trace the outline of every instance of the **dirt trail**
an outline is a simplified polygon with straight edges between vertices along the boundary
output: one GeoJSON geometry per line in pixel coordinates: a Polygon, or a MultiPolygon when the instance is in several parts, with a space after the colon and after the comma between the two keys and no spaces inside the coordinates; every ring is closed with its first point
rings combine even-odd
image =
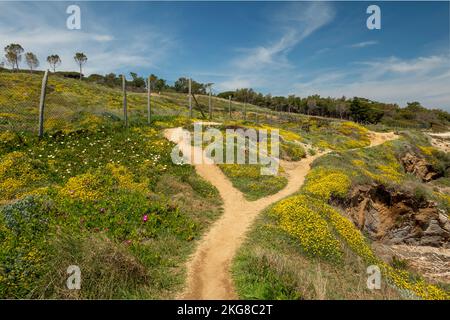
{"type": "Polygon", "coordinates": [[[383,133],[370,131],[369,133],[369,137],[371,142],[369,147],[373,147],[381,144],[388,141],[393,140],[398,138],[399,136],[392,132],[383,133]]]}
{"type": "Polygon", "coordinates": [[[450,152],[450,132],[446,132],[444,133],[428,133],[432,145],[437,148],[444,152],[450,152]]]}
{"type": "MultiPolygon", "coordinates": [[[[194,165],[197,173],[217,188],[224,203],[224,212],[221,218],[214,223],[211,228],[200,241],[196,250],[187,263],[187,282],[185,291],[178,296],[179,299],[238,299],[230,275],[231,263],[237,250],[243,242],[245,233],[252,224],[257,215],[266,207],[298,191],[302,185],[313,161],[324,153],[318,154],[296,162],[280,161],[280,165],[284,167],[288,180],[287,186],[277,193],[255,201],[248,201],[240,191],[233,187],[230,181],[217,166],[213,164],[211,160],[205,157],[201,149],[193,147],[190,142],[185,139],[182,127],[165,130],[165,137],[178,145],[183,154],[188,154],[192,151],[195,157],[202,157],[206,164],[194,165]]],[[[380,144],[393,137],[375,135],[374,145],[380,144]]]]}

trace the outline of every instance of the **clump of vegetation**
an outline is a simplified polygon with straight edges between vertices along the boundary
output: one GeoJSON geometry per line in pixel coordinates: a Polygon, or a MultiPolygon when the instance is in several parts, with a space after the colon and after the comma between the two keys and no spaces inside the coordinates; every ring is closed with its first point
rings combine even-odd
{"type": "Polygon", "coordinates": [[[324,169],[319,167],[315,167],[308,175],[305,182],[304,191],[322,199],[326,200],[333,196],[337,198],[344,198],[350,188],[351,182],[350,178],[343,172],[339,170],[333,169],[324,169]]]}
{"type": "Polygon", "coordinates": [[[280,167],[280,172],[276,175],[261,175],[261,165],[223,164],[219,166],[227,177],[228,177],[236,188],[245,194],[248,200],[254,200],[276,193],[285,187],[287,183],[287,178],[282,175],[282,170],[280,167]]]}
{"type": "Polygon", "coordinates": [[[342,255],[339,247],[339,243],[334,237],[326,222],[319,213],[309,206],[309,201],[307,197],[303,195],[299,195],[282,201],[275,205],[271,211],[272,214],[279,218],[279,224],[280,228],[298,239],[302,247],[307,254],[332,260],[340,260],[342,255]]]}

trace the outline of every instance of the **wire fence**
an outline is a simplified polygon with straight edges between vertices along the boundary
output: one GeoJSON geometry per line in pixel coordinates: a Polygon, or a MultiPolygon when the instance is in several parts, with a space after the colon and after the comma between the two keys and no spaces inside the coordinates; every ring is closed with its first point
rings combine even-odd
{"type": "Polygon", "coordinates": [[[29,74],[0,73],[0,131],[26,132],[35,135],[41,135],[45,133],[85,128],[95,129],[96,126],[100,126],[104,118],[123,123],[124,126],[148,124],[156,118],[165,116],[176,117],[191,117],[217,121],[224,120],[242,120],[250,122],[271,124],[299,120],[299,114],[280,112],[243,103],[217,97],[211,98],[207,95],[192,95],[190,100],[188,94],[182,94],[168,91],[158,92],[138,92],[130,91],[126,81],[121,89],[117,87],[111,88],[104,85],[66,78],[51,73],[29,74]]]}

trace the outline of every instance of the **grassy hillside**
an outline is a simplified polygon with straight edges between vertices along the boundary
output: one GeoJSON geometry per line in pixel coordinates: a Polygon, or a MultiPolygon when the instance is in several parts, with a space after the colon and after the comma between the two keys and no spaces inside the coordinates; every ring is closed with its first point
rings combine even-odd
{"type": "Polygon", "coordinates": [[[340,204],[347,203],[352,189],[358,186],[381,185],[385,188],[412,195],[416,198],[434,202],[445,212],[449,212],[450,206],[448,188],[450,156],[430,147],[427,139],[419,133],[404,132],[399,140],[388,142],[373,148],[333,152],[316,160],[299,193],[276,204],[267,210],[258,220],[236,258],[233,272],[240,296],[249,299],[405,299],[413,298],[436,299],[450,299],[448,284],[436,282],[431,286],[418,274],[407,267],[408,263],[395,260],[390,264],[383,261],[374,253],[370,242],[348,219],[348,215],[340,204]],[[405,173],[399,161],[400,156],[407,148],[414,148],[437,167],[448,168],[443,177],[430,184],[425,184],[415,176],[405,173]],[[381,290],[368,290],[366,286],[366,266],[374,264],[380,266],[384,279],[381,290]]]}
{"type": "MultiPolygon", "coordinates": [[[[182,288],[185,278],[185,262],[200,237],[221,212],[221,200],[216,189],[197,174],[191,165],[173,165],[170,155],[173,145],[163,137],[163,129],[180,126],[192,130],[192,121],[188,118],[187,97],[176,92],[152,95],[153,116],[151,125],[146,124],[147,96],[142,93],[128,93],[130,127],[123,127],[122,94],[120,90],[81,81],[50,76],[46,108],[45,137],[39,141],[36,136],[41,75],[2,73],[0,79],[0,298],[173,298],[182,288]],[[83,291],[66,290],[67,268],[76,264],[82,269],[83,291]]],[[[370,149],[369,129],[349,121],[282,113],[268,113],[260,108],[248,104],[244,120],[244,104],[233,104],[232,119],[228,115],[228,101],[213,97],[213,120],[220,122],[219,131],[234,128],[279,129],[281,158],[286,161],[296,161],[321,151],[331,151],[315,161],[303,187],[297,194],[275,204],[260,216],[234,261],[233,272],[238,293],[243,298],[287,299],[334,298],[358,299],[363,298],[449,298],[448,286],[438,282],[431,284],[402,263],[389,264],[376,255],[367,236],[354,225],[346,214],[346,206],[353,190],[361,186],[380,186],[409,194],[416,201],[432,201],[440,210],[449,211],[449,156],[433,147],[423,132],[411,130],[400,132],[400,139],[370,149]],[[413,174],[405,171],[401,161],[406,151],[426,161],[439,177],[426,183],[413,174]],[[366,266],[378,263],[389,284],[376,292],[365,289],[366,266]]],[[[223,172],[248,199],[253,200],[275,193],[287,185],[282,168],[277,176],[259,176],[259,166],[248,165],[219,165],[223,172]]],[[[197,96],[206,113],[208,96],[197,96]]],[[[194,116],[199,119],[202,113],[195,109],[194,116]]],[[[390,130],[389,126],[370,129],[390,130]]]]}
{"type": "Polygon", "coordinates": [[[142,95],[129,94],[132,127],[126,130],[116,114],[116,105],[120,103],[120,91],[90,85],[67,79],[49,78],[48,110],[55,116],[47,120],[45,138],[39,141],[31,132],[15,130],[22,123],[22,129],[32,128],[36,121],[29,115],[35,113],[37,90],[29,91],[30,86],[39,87],[39,76],[9,74],[1,78],[0,102],[2,115],[0,155],[0,200],[2,204],[0,218],[0,297],[7,298],[156,298],[170,297],[182,286],[184,277],[184,262],[205,229],[220,213],[220,201],[216,189],[197,176],[192,167],[173,165],[170,155],[173,145],[162,137],[162,128],[186,124],[186,120],[169,114],[180,112],[181,108],[163,97],[155,97],[155,114],[152,128],[139,119],[145,99],[142,95]],[[65,289],[66,270],[69,265],[79,265],[83,274],[83,291],[75,293],[65,289]]]}
{"type": "MultiPolygon", "coordinates": [[[[45,130],[50,133],[59,130],[71,131],[97,125],[94,121],[101,121],[98,117],[116,120],[123,119],[123,96],[120,88],[113,88],[84,81],[80,81],[51,74],[48,82],[45,113],[45,130]]],[[[37,132],[39,99],[42,78],[42,74],[16,73],[2,72],[0,79],[0,129],[14,131],[37,132]]],[[[153,93],[152,98],[152,114],[158,116],[189,116],[187,95],[178,93],[162,92],[161,94],[153,93]]],[[[127,92],[128,116],[131,124],[142,125],[147,121],[147,95],[143,93],[127,92]]],[[[228,101],[213,96],[212,101],[214,120],[228,118],[228,101]]],[[[193,100],[193,116],[201,118],[200,108],[208,118],[208,96],[197,95],[198,107],[193,100]]],[[[240,103],[232,103],[232,117],[237,118],[244,118],[244,106],[240,103]]],[[[255,119],[255,112],[264,110],[249,104],[246,108],[248,119],[255,119]]]]}

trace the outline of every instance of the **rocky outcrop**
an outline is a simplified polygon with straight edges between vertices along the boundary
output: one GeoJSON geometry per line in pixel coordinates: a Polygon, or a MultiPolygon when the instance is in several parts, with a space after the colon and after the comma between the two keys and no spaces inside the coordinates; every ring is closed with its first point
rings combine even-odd
{"type": "Polygon", "coordinates": [[[430,181],[438,178],[442,175],[435,171],[432,165],[428,163],[425,159],[411,153],[407,152],[400,160],[406,172],[413,174],[425,182],[429,182],[430,181]]]}
{"type": "Polygon", "coordinates": [[[361,229],[370,239],[387,244],[404,244],[450,248],[450,222],[447,213],[437,208],[434,202],[424,200],[416,199],[413,195],[403,191],[386,189],[383,185],[372,185],[368,186],[359,186],[353,189],[350,196],[344,205],[347,213],[357,227],[361,229]]]}

